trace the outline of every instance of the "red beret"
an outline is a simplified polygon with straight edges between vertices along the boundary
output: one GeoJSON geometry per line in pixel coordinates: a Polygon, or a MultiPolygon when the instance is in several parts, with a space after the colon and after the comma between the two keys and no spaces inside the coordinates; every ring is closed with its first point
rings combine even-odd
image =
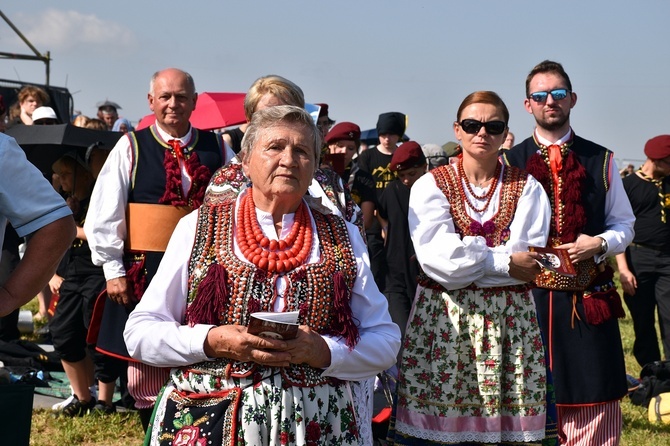
{"type": "Polygon", "coordinates": [[[325,142],[328,144],[342,140],[350,140],[354,141],[360,139],[361,131],[358,125],[351,122],[341,122],[332,127],[332,129],[328,133],[325,138],[325,142]]]}
{"type": "Polygon", "coordinates": [[[422,166],[426,164],[426,159],[420,145],[414,141],[409,141],[400,145],[395,151],[392,157],[390,165],[390,170],[395,172],[396,171],[407,169],[409,168],[422,166]]]}
{"type": "Polygon", "coordinates": [[[645,144],[644,151],[645,155],[650,159],[657,160],[666,158],[670,156],[670,135],[661,135],[655,137],[651,139],[645,144]]]}

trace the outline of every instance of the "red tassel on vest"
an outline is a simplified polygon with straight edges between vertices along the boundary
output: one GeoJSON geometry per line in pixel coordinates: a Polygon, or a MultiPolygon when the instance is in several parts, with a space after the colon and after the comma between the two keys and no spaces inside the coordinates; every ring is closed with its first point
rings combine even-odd
{"type": "MultiPolygon", "coordinates": [[[[551,237],[560,237],[561,243],[570,243],[575,241],[586,225],[586,218],[582,196],[583,183],[586,178],[586,170],[579,162],[574,152],[569,150],[563,161],[563,168],[561,172],[562,189],[558,199],[564,206],[562,214],[559,216],[561,221],[561,233],[558,234],[554,218],[552,218],[551,237]]],[[[535,153],[527,160],[526,169],[543,187],[549,197],[553,207],[552,214],[557,213],[558,207],[552,194],[552,183],[551,172],[544,159],[539,153],[535,153]]]]}
{"type": "Polygon", "coordinates": [[[191,187],[189,191],[189,199],[191,207],[194,209],[198,208],[203,202],[206,188],[212,175],[212,173],[206,165],[200,164],[198,155],[194,151],[185,163],[187,171],[191,177],[191,187]]]}
{"type": "Polygon", "coordinates": [[[216,263],[209,266],[206,275],[199,285],[195,299],[187,309],[186,320],[191,327],[196,324],[219,325],[221,318],[229,304],[229,298],[227,286],[228,275],[226,269],[222,266],[216,263]]]}
{"type": "Polygon", "coordinates": [[[590,287],[595,291],[586,293],[583,297],[583,304],[586,321],[590,324],[596,325],[601,324],[613,318],[625,318],[625,313],[620,298],[613,281],[614,271],[608,264],[604,270],[595,278],[590,287]]]}
{"type": "Polygon", "coordinates": [[[331,329],[328,334],[339,336],[343,338],[350,349],[353,349],[360,338],[359,333],[353,318],[351,309],[349,304],[350,302],[351,293],[342,273],[338,271],[333,274],[333,285],[334,299],[333,303],[334,311],[334,319],[332,323],[331,329]]]}
{"type": "Polygon", "coordinates": [[[183,198],[182,187],[181,172],[177,158],[168,150],[165,150],[163,164],[166,175],[166,183],[164,195],[159,200],[159,204],[166,204],[176,206],[186,206],[188,202],[183,198]]]}
{"type": "Polygon", "coordinates": [[[127,269],[126,274],[126,279],[132,287],[133,292],[136,299],[139,300],[141,299],[143,295],[147,285],[146,280],[146,272],[144,266],[145,265],[144,256],[142,256],[142,261],[134,261],[131,266],[127,269]]]}

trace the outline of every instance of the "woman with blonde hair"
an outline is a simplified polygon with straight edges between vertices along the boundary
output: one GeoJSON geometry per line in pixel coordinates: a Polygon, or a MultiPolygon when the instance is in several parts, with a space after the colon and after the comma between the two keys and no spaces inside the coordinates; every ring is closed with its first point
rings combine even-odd
{"type": "Polygon", "coordinates": [[[281,76],[275,75],[267,75],[256,79],[249,89],[245,97],[244,104],[245,115],[247,122],[236,128],[224,132],[223,137],[224,141],[229,145],[236,154],[241,150],[241,142],[245,132],[254,112],[271,106],[280,105],[292,105],[304,107],[305,103],[304,95],[300,87],[291,81],[281,76]]]}

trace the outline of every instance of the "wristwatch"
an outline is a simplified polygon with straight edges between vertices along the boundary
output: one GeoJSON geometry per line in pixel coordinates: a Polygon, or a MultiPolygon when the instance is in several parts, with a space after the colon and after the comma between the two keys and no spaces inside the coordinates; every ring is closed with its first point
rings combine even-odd
{"type": "Polygon", "coordinates": [[[607,241],[603,238],[601,236],[602,241],[600,247],[600,253],[601,255],[606,253],[608,249],[608,245],[607,241]]]}

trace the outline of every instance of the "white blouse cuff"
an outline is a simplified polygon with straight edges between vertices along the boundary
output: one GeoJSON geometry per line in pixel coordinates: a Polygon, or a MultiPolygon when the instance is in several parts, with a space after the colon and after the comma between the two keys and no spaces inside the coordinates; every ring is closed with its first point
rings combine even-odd
{"type": "Polygon", "coordinates": [[[122,261],[111,260],[111,261],[104,263],[102,267],[106,281],[121,277],[124,277],[126,274],[125,268],[122,261]]]}
{"type": "Polygon", "coordinates": [[[331,353],[331,361],[329,366],[323,370],[323,374],[327,376],[334,376],[336,375],[345,356],[345,352],[349,350],[347,347],[342,345],[336,340],[328,336],[322,336],[329,348],[331,353]]]}
{"type": "Polygon", "coordinates": [[[510,254],[506,252],[493,252],[491,256],[487,257],[486,267],[487,271],[493,272],[502,275],[509,275],[510,254]]]}

